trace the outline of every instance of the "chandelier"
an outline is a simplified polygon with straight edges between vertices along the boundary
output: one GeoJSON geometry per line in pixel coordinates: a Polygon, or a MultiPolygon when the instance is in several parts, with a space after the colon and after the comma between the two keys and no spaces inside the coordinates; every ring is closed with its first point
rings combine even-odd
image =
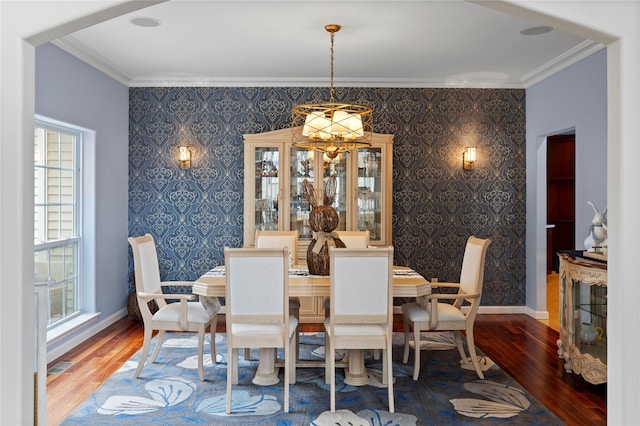
{"type": "Polygon", "coordinates": [[[372,108],[365,105],[338,102],[334,102],[334,34],[340,30],[341,26],[336,24],[329,24],[324,27],[330,34],[331,41],[330,98],[328,102],[301,104],[293,107],[292,112],[293,146],[300,148],[319,151],[324,153],[330,158],[335,158],[339,153],[370,147],[373,130],[372,108]]]}

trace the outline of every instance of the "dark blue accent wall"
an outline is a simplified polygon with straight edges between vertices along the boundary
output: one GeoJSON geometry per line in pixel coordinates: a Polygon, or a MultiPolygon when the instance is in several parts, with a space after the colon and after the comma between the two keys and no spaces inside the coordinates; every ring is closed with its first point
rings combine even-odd
{"type": "MultiPolygon", "coordinates": [[[[441,281],[458,281],[465,242],[469,235],[492,239],[487,258],[483,304],[490,306],[525,306],[525,91],[521,89],[446,89],[336,88],[336,99],[370,105],[374,108],[375,132],[394,134],[393,195],[393,240],[396,264],[411,266],[427,278],[436,277],[441,281]],[[466,146],[477,146],[478,163],[473,171],[462,171],[462,152],[466,146]]],[[[243,243],[243,134],[264,132],[288,127],[293,104],[329,99],[327,88],[130,88],[129,175],[129,236],[151,233],[156,239],[162,278],[166,280],[193,280],[212,267],[223,264],[223,246],[240,247],[243,243]],[[177,147],[184,142],[194,148],[191,170],[180,170],[177,161],[177,147]]]]}

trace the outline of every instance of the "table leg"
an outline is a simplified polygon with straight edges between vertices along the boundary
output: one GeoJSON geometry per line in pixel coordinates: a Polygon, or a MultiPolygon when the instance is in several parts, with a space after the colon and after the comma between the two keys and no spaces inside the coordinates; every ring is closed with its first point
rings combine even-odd
{"type": "Polygon", "coordinates": [[[344,383],[355,386],[359,386],[368,384],[370,380],[364,363],[364,351],[360,349],[350,349],[348,352],[348,366],[344,369],[345,375],[344,383]]]}
{"type": "Polygon", "coordinates": [[[259,364],[255,375],[251,382],[257,385],[264,386],[273,385],[279,383],[279,377],[278,379],[279,369],[275,365],[276,350],[273,348],[261,348],[259,355],[259,364]]]}

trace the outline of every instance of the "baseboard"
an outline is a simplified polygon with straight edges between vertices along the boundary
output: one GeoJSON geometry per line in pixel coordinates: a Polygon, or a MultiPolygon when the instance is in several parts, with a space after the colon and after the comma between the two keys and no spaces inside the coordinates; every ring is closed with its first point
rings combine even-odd
{"type": "Polygon", "coordinates": [[[549,312],[547,311],[537,311],[527,307],[527,311],[526,314],[531,317],[538,320],[549,320],[549,312]]]}
{"type": "Polygon", "coordinates": [[[47,363],[48,363],[58,358],[96,334],[104,329],[127,315],[127,308],[117,311],[117,312],[88,328],[76,334],[72,333],[68,333],[71,337],[69,339],[62,342],[55,348],[47,351],[47,363]]]}
{"type": "Polygon", "coordinates": [[[525,314],[535,319],[540,320],[549,320],[549,315],[548,311],[536,311],[526,306],[480,306],[478,314],[525,314]]]}
{"type": "Polygon", "coordinates": [[[483,306],[481,305],[478,310],[478,314],[526,314],[526,306],[483,306]]]}
{"type": "MultiPolygon", "coordinates": [[[[480,306],[477,314],[525,314],[535,319],[548,319],[549,315],[547,311],[534,311],[526,306],[480,306]]],[[[394,314],[401,314],[402,311],[400,306],[394,306],[394,314]]],[[[467,307],[463,307],[462,310],[465,311],[469,308],[467,307]]]]}

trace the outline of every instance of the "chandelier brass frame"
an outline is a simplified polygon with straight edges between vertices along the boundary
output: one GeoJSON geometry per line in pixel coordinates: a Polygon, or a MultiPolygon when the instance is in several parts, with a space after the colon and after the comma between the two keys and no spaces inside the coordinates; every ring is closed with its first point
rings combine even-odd
{"type": "Polygon", "coordinates": [[[372,108],[366,105],[338,102],[334,102],[334,34],[340,30],[340,25],[330,24],[325,26],[331,37],[331,59],[330,98],[328,102],[313,103],[296,105],[292,110],[292,116],[293,146],[304,149],[321,151],[331,158],[335,158],[340,153],[371,146],[373,127],[372,108]]]}

